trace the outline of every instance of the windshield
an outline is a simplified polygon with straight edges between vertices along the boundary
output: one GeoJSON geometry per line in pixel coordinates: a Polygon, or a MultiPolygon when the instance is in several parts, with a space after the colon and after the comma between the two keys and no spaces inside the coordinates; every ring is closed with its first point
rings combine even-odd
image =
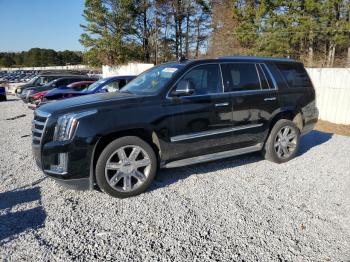
{"type": "Polygon", "coordinates": [[[83,90],[84,91],[92,91],[102,84],[106,82],[108,80],[106,79],[101,79],[99,80],[88,86],[88,87],[83,90]]]}
{"type": "MultiPolygon", "coordinates": [[[[37,76],[33,78],[27,83],[31,85],[37,84],[37,80],[39,79],[39,76],[37,76]]],[[[38,83],[40,82],[39,80],[38,83]]]]}
{"type": "Polygon", "coordinates": [[[158,93],[170,80],[180,68],[184,67],[184,64],[175,63],[171,64],[165,64],[158,66],[154,67],[143,73],[133,80],[131,82],[121,89],[121,92],[128,92],[136,94],[145,95],[153,95],[158,93]]]}

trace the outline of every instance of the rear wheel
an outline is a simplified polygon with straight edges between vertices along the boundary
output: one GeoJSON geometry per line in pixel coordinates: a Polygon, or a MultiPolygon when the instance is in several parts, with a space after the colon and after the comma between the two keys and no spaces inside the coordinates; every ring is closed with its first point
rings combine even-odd
{"type": "Polygon", "coordinates": [[[157,171],[157,158],[151,146],[143,140],[137,137],[131,136],[116,139],[105,148],[98,159],[96,167],[96,181],[100,188],[105,192],[114,197],[123,198],[134,196],[139,194],[146,190],[153,180],[157,171]]]}
{"type": "Polygon", "coordinates": [[[264,147],[263,152],[264,157],[269,160],[277,163],[281,163],[286,162],[290,160],[296,156],[299,147],[300,137],[300,131],[296,125],[292,121],[284,119],[280,119],[282,120],[278,120],[271,130],[271,131],[267,140],[264,147]]]}

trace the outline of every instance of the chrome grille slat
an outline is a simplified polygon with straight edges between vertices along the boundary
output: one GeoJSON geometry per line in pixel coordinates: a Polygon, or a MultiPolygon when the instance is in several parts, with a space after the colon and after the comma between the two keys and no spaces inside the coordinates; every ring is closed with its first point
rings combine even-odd
{"type": "Polygon", "coordinates": [[[42,134],[43,130],[40,130],[35,128],[31,130],[33,131],[31,132],[34,132],[42,134]]]}
{"type": "Polygon", "coordinates": [[[36,120],[33,120],[33,123],[36,125],[40,125],[44,126],[45,124],[45,122],[41,122],[36,120]]]}
{"type": "Polygon", "coordinates": [[[48,114],[38,110],[34,112],[34,118],[32,122],[32,143],[36,145],[40,145],[41,144],[43,133],[44,135],[45,128],[49,114],[48,114]]]}

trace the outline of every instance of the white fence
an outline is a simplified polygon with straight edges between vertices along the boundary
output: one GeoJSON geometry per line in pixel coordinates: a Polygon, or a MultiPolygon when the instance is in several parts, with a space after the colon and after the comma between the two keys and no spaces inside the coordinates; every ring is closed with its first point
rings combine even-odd
{"type": "Polygon", "coordinates": [[[154,66],[153,64],[135,63],[130,63],[126,65],[116,66],[110,67],[112,66],[103,66],[102,69],[103,77],[115,76],[124,75],[137,75],[141,73],[154,66]]]}
{"type": "Polygon", "coordinates": [[[316,93],[316,98],[317,106],[319,110],[319,118],[333,123],[339,124],[343,124],[350,125],[350,68],[308,68],[307,70],[310,76],[315,87],[316,93]]]}
{"type": "Polygon", "coordinates": [[[25,70],[39,70],[37,71],[46,70],[88,70],[92,69],[88,66],[86,65],[68,65],[64,66],[55,66],[37,67],[29,67],[11,68],[0,68],[0,71],[8,71],[25,70]]]}

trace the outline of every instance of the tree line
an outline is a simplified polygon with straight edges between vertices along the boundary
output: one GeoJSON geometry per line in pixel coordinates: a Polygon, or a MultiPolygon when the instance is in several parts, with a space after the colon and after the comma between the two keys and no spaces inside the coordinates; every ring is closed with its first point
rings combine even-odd
{"type": "Polygon", "coordinates": [[[190,58],[205,57],[214,57],[222,55],[255,55],[289,57],[301,60],[309,66],[341,66],[350,65],[350,0],[193,0],[86,0],[84,12],[86,23],[82,26],[85,31],[80,40],[88,51],[85,55],[86,60],[92,64],[118,64],[133,60],[146,62],[159,63],[175,59],[183,55],[190,58]]]}
{"type": "Polygon", "coordinates": [[[46,66],[59,66],[71,64],[81,64],[83,61],[83,57],[82,52],[76,52],[67,50],[63,51],[57,51],[50,49],[33,48],[28,51],[18,52],[5,53],[5,52],[0,53],[0,67],[23,67],[46,66]]]}
{"type": "Polygon", "coordinates": [[[111,65],[123,63],[132,60],[156,63],[168,61],[181,56],[194,57],[199,57],[206,47],[206,41],[209,37],[211,21],[211,9],[210,2],[205,0],[93,0],[85,0],[85,7],[83,15],[87,22],[82,26],[85,31],[81,36],[80,41],[89,51],[84,55],[91,64],[100,63],[111,65]]]}
{"type": "Polygon", "coordinates": [[[221,53],[271,56],[290,57],[303,61],[308,66],[350,66],[350,0],[263,0],[259,1],[251,0],[240,0],[236,1],[228,0],[216,0],[213,9],[213,46],[210,51],[212,56],[221,53]]]}
{"type": "Polygon", "coordinates": [[[302,61],[308,66],[350,66],[350,0],[85,0],[83,15],[86,21],[82,26],[84,32],[79,38],[86,51],[82,52],[63,51],[59,52],[49,49],[34,48],[26,52],[14,53],[0,53],[0,66],[39,66],[77,64],[82,62],[95,66],[106,65],[118,65],[132,61],[147,62],[156,64],[176,59],[182,56],[189,58],[210,58],[227,55],[248,55],[286,57],[294,58],[302,61]]]}

